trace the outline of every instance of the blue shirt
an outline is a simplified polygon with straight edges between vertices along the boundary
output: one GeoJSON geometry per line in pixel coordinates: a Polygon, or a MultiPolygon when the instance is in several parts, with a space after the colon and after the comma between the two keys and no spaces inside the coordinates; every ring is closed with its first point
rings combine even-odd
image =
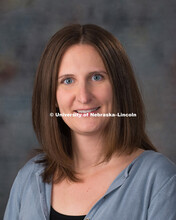
{"type": "MultiPolygon", "coordinates": [[[[126,168],[116,177],[105,194],[91,209],[84,219],[97,220],[172,220],[176,220],[176,166],[162,154],[151,151],[145,151],[139,156],[126,168]]],[[[40,156],[39,154],[38,156],[29,161],[19,172],[12,187],[4,218],[4,220],[49,220],[51,201],[51,194],[52,184],[43,183],[40,173],[41,174],[44,168],[42,164],[36,164],[35,162],[40,156]]]]}

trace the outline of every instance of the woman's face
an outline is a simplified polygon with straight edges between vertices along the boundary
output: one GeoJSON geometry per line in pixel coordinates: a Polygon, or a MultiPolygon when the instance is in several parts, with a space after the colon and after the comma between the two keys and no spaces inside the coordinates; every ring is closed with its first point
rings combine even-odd
{"type": "Polygon", "coordinates": [[[77,133],[86,135],[95,134],[99,132],[104,128],[107,123],[109,119],[108,117],[92,117],[90,113],[111,113],[112,107],[112,87],[110,83],[109,77],[106,70],[102,60],[95,48],[89,45],[76,44],[70,47],[65,53],[62,58],[59,70],[58,77],[58,85],[56,95],[58,106],[61,113],[70,114],[74,114],[78,113],[80,117],[63,117],[64,122],[69,126],[72,131],[77,133]],[[85,113],[86,117],[83,116],[85,113]]]}

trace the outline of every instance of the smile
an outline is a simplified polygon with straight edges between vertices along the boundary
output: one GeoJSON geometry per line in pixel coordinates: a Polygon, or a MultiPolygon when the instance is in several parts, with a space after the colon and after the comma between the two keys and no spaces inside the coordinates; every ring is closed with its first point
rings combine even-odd
{"type": "Polygon", "coordinates": [[[91,109],[80,110],[76,110],[74,111],[81,114],[93,112],[98,110],[100,107],[98,107],[91,109]]]}

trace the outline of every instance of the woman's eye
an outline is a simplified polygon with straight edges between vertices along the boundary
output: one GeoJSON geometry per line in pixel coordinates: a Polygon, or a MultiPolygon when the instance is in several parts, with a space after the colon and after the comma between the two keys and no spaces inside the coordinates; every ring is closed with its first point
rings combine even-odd
{"type": "Polygon", "coordinates": [[[64,84],[69,84],[73,83],[73,79],[72,78],[68,78],[64,80],[63,81],[64,84]]]}
{"type": "Polygon", "coordinates": [[[93,75],[92,78],[95,82],[96,81],[102,80],[103,77],[100,75],[93,75]]]}

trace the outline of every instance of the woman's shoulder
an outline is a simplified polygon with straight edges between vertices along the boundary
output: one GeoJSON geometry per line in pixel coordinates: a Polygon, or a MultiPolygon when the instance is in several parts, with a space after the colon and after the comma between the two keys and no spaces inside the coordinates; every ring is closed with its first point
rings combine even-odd
{"type": "Polygon", "coordinates": [[[41,173],[44,169],[44,165],[41,163],[36,162],[39,161],[43,159],[44,158],[44,154],[42,153],[40,154],[39,154],[33,157],[29,160],[28,161],[19,171],[18,174],[19,175],[25,179],[25,177],[28,177],[32,175],[33,174],[37,173],[41,173]]]}
{"type": "Polygon", "coordinates": [[[153,151],[151,150],[146,150],[148,151],[144,151],[142,156],[143,156],[143,158],[142,162],[145,167],[148,164],[149,167],[153,169],[151,170],[167,170],[171,172],[171,173],[174,172],[175,174],[176,170],[176,164],[164,155],[162,153],[153,151]]]}
{"type": "Polygon", "coordinates": [[[158,184],[159,183],[167,181],[173,177],[176,176],[176,166],[174,162],[173,162],[164,155],[161,153],[150,150],[146,150],[148,151],[144,151],[139,157],[139,160],[136,161],[136,167],[141,176],[146,176],[150,179],[157,180],[158,184]]]}

